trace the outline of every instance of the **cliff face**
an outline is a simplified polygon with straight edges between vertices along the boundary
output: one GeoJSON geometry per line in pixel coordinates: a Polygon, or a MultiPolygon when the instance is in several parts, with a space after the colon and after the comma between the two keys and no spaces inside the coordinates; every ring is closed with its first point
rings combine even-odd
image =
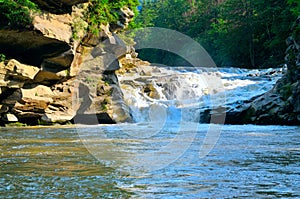
{"type": "MultiPolygon", "coordinates": [[[[8,58],[0,63],[0,114],[1,124],[18,121],[31,124],[59,122],[63,123],[77,118],[77,122],[90,123],[89,116],[96,116],[99,123],[110,123],[131,121],[128,107],[124,104],[123,97],[115,72],[120,66],[118,59],[127,53],[127,46],[111,32],[123,28],[126,24],[119,23],[112,26],[103,24],[98,34],[86,33],[87,24],[82,14],[87,10],[88,0],[81,0],[73,1],[65,0],[61,1],[51,0],[43,1],[33,0],[42,10],[36,14],[32,13],[32,25],[18,30],[7,27],[0,28],[0,51],[8,58]]],[[[125,22],[132,20],[133,12],[126,7],[116,11],[125,22]]]]}

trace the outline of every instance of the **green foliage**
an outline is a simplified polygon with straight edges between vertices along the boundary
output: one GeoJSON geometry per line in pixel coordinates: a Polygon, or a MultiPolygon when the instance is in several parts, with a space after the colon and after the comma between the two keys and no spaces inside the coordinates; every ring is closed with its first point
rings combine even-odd
{"type": "Polygon", "coordinates": [[[0,54],[0,62],[4,62],[6,60],[6,56],[4,54],[0,54]]]}
{"type": "Polygon", "coordinates": [[[138,0],[120,0],[122,1],[114,0],[92,0],[89,6],[85,16],[89,25],[87,30],[95,34],[98,34],[100,27],[101,24],[114,23],[116,23],[118,19],[118,15],[117,15],[116,11],[123,7],[127,7],[135,11],[136,11],[136,7],[138,6],[138,0]]]}
{"type": "Polygon", "coordinates": [[[8,26],[6,25],[13,27],[17,26],[18,27],[23,27],[31,23],[32,20],[30,16],[30,12],[34,11],[38,11],[38,6],[34,3],[29,0],[0,0],[0,22],[1,26],[8,26]]]}
{"type": "Polygon", "coordinates": [[[288,4],[290,5],[290,9],[291,11],[296,17],[300,15],[300,1],[298,0],[288,0],[288,4]]]}
{"type": "Polygon", "coordinates": [[[88,77],[85,77],[85,82],[89,84],[94,83],[96,80],[90,76],[86,76],[88,77]]]}
{"type": "Polygon", "coordinates": [[[292,88],[290,83],[287,84],[281,87],[280,92],[280,93],[284,100],[287,100],[292,94],[292,88]]]}
{"type": "MultiPolygon", "coordinates": [[[[155,1],[144,1],[140,15],[137,17],[136,22],[145,26],[154,26],[172,29],[188,35],[200,43],[210,54],[218,66],[230,65],[231,66],[252,68],[265,67],[275,67],[283,63],[286,47],[285,40],[290,34],[290,29],[295,19],[295,15],[300,13],[300,4],[299,0],[285,0],[281,1],[275,0],[228,0],[222,1],[200,0],[189,1],[183,0],[157,0],[155,1]]],[[[156,52],[147,54],[162,59],[166,56],[156,52]]],[[[140,57],[145,53],[139,52],[140,57]]],[[[169,59],[167,54],[165,59],[169,59]]],[[[140,58],[147,59],[146,56],[140,58]]]]}
{"type": "Polygon", "coordinates": [[[27,125],[27,124],[19,122],[15,122],[11,123],[5,124],[6,127],[26,127],[27,125]]]}
{"type": "Polygon", "coordinates": [[[73,19],[72,28],[72,39],[77,40],[81,39],[80,38],[80,34],[81,32],[85,32],[87,28],[87,25],[85,21],[83,21],[85,20],[79,17],[77,17],[73,19]]]}

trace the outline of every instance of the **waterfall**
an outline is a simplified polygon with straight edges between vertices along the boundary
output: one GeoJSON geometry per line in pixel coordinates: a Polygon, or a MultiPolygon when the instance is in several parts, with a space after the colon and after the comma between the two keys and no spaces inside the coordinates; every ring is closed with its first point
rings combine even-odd
{"type": "Polygon", "coordinates": [[[247,100],[264,93],[270,90],[282,73],[282,69],[275,69],[253,70],[234,68],[205,68],[183,67],[169,67],[147,66],[140,66],[133,71],[119,75],[120,84],[123,92],[125,101],[131,109],[132,116],[136,122],[160,122],[171,121],[176,122],[181,121],[198,122],[201,112],[202,107],[234,106],[234,104],[240,101],[247,100]]]}

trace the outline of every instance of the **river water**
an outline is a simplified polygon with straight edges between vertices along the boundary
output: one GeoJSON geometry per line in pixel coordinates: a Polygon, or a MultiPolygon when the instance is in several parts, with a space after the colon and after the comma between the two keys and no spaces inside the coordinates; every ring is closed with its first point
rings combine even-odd
{"type": "Polygon", "coordinates": [[[280,68],[274,69],[253,70],[236,68],[219,68],[213,67],[209,68],[195,67],[160,67],[152,66],[141,66],[119,76],[121,88],[123,90],[125,102],[130,106],[134,118],[136,122],[153,121],[166,121],[168,117],[178,117],[178,112],[181,112],[181,120],[188,121],[199,122],[201,113],[206,109],[214,110],[219,107],[223,107],[234,110],[239,105],[246,101],[263,94],[272,89],[277,80],[281,77],[285,69],[280,68]]]}
{"type": "Polygon", "coordinates": [[[1,140],[0,163],[0,198],[300,198],[299,186],[300,182],[300,127],[284,126],[227,125],[223,126],[218,140],[210,152],[204,157],[199,156],[209,124],[199,124],[191,143],[187,138],[190,131],[194,131],[196,126],[190,123],[186,125],[184,131],[187,137],[181,137],[181,142],[189,142],[189,146],[179,155],[170,151],[166,151],[161,155],[157,155],[154,162],[150,163],[150,167],[161,166],[151,170],[143,170],[138,166],[144,164],[135,157],[148,154],[143,160],[151,159],[149,150],[161,151],[164,146],[173,142],[178,132],[172,128],[165,128],[155,135],[145,138],[134,136],[134,133],[138,134],[142,129],[149,128],[149,124],[142,123],[138,124],[131,124],[87,126],[73,126],[60,128],[2,128],[0,136],[1,140]],[[101,136],[104,132],[108,135],[104,140],[101,136]]]}
{"type": "Polygon", "coordinates": [[[113,125],[100,125],[88,126],[80,125],[49,127],[0,128],[0,198],[195,198],[300,198],[300,127],[292,126],[271,126],[204,124],[199,123],[200,107],[224,105],[229,107],[268,91],[282,74],[281,69],[253,70],[227,68],[211,69],[178,68],[174,69],[167,68],[145,67],[124,76],[119,76],[126,103],[130,106],[132,115],[136,123],[128,123],[113,125]]]}

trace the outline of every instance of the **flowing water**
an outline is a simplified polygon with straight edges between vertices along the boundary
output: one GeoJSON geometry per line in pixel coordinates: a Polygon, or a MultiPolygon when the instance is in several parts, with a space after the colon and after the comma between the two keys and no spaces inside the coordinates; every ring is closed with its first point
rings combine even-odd
{"type": "Polygon", "coordinates": [[[234,106],[234,105],[270,90],[281,74],[280,69],[271,69],[259,71],[226,68],[218,69],[171,68],[146,67],[141,71],[136,71],[125,76],[120,76],[121,84],[127,103],[130,107],[136,123],[128,124],[83,126],[83,125],[48,127],[0,128],[0,198],[300,198],[300,127],[287,126],[223,125],[198,123],[201,107],[216,105],[234,106]]]}
{"type": "Polygon", "coordinates": [[[119,75],[121,85],[126,103],[131,107],[133,117],[137,122],[150,121],[160,121],[166,119],[166,115],[174,117],[178,117],[178,112],[181,112],[181,120],[198,122],[202,110],[206,108],[214,109],[220,106],[233,109],[242,102],[262,94],[270,90],[276,82],[282,75],[284,69],[275,69],[253,70],[234,68],[222,68],[170,67],[142,66],[129,72],[124,75],[119,75]]]}
{"type": "MultiPolygon", "coordinates": [[[[0,185],[0,198],[300,198],[299,186],[300,182],[300,127],[272,126],[260,126],[248,125],[238,126],[224,125],[217,143],[209,154],[203,158],[199,158],[199,151],[209,125],[200,124],[192,143],[180,156],[174,156],[172,162],[157,170],[147,171],[138,170],[139,163],[131,160],[146,153],[151,145],[151,150],[160,150],[166,142],[172,142],[176,133],[171,129],[165,129],[160,133],[149,138],[134,138],[130,133],[137,133],[150,124],[124,124],[120,125],[83,127],[45,128],[1,128],[0,185]],[[97,143],[100,149],[107,145],[108,138],[96,141],[97,134],[105,132],[115,139],[109,146],[118,146],[117,150],[99,150],[100,156],[86,148],[86,141],[82,140],[78,132],[91,136],[91,142],[97,143]]],[[[164,156],[156,156],[157,163],[165,163],[164,156]]],[[[189,125],[186,129],[186,134],[194,126],[189,125]]]]}

